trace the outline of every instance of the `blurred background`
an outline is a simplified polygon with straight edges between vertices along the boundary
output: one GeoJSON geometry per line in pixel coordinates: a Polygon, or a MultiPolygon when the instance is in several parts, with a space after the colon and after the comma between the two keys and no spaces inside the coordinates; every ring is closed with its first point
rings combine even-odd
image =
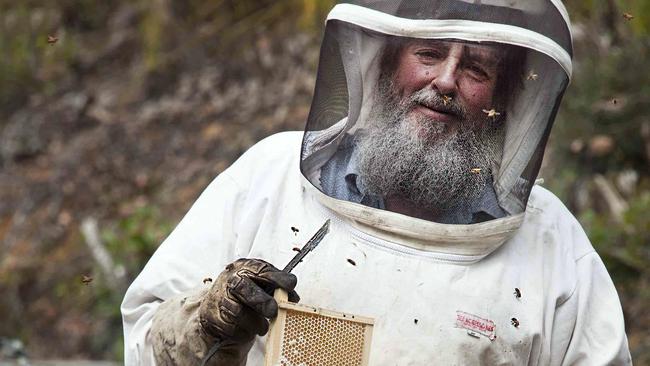
{"type": "MultiPolygon", "coordinates": [[[[0,0],[0,294],[0,363],[17,358],[122,361],[123,343],[119,305],[127,286],[207,184],[253,143],[277,131],[302,129],[309,110],[323,22],[333,0],[100,0],[0,0]]],[[[650,94],[650,0],[566,0],[574,25],[575,73],[558,116],[540,176],[580,220],[611,273],[622,300],[633,358],[637,365],[650,365],[650,94]]]]}

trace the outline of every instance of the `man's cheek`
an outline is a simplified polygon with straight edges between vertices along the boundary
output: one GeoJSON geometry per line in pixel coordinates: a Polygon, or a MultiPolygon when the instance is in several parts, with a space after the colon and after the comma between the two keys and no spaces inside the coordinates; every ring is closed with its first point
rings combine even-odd
{"type": "Polygon", "coordinates": [[[472,111],[474,115],[476,111],[481,111],[484,109],[488,109],[488,110],[493,108],[493,93],[491,88],[479,87],[472,88],[468,88],[465,98],[466,104],[472,111]]]}

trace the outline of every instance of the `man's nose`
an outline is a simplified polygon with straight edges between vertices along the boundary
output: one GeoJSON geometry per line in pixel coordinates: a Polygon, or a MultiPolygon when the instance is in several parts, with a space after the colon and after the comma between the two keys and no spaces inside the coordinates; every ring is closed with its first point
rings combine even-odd
{"type": "Polygon", "coordinates": [[[459,63],[457,58],[450,56],[438,65],[437,73],[432,81],[433,87],[439,91],[443,95],[455,95],[457,91],[458,75],[458,65],[459,63]]]}

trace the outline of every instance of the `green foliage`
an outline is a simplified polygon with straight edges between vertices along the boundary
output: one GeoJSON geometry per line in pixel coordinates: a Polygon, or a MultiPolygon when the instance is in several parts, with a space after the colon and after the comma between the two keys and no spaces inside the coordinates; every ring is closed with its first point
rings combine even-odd
{"type": "Polygon", "coordinates": [[[642,276],[650,277],[650,228],[650,192],[644,192],[630,200],[630,208],[625,212],[623,225],[614,225],[610,219],[591,210],[585,212],[580,216],[580,220],[589,234],[595,248],[599,251],[610,268],[616,269],[616,274],[621,274],[628,278],[632,275],[635,277],[642,276]]]}
{"type": "Polygon", "coordinates": [[[45,35],[48,24],[32,22],[29,10],[24,6],[19,6],[9,11],[3,12],[0,21],[0,60],[0,105],[21,104],[35,87],[37,79],[33,73],[35,68],[42,56],[44,48],[37,38],[38,33],[45,35]]]}
{"type": "Polygon", "coordinates": [[[646,0],[565,0],[565,4],[573,21],[602,27],[605,32],[613,30],[617,32],[628,32],[635,36],[640,37],[650,35],[650,3],[646,0]],[[626,21],[623,16],[626,13],[632,15],[633,19],[626,21]]]}
{"type": "Polygon", "coordinates": [[[238,52],[246,50],[246,47],[241,47],[242,44],[254,44],[260,34],[271,29],[283,28],[290,31],[317,32],[322,29],[326,15],[336,1],[332,0],[287,0],[283,1],[269,0],[216,0],[212,1],[188,0],[182,5],[175,5],[176,11],[182,13],[185,24],[201,24],[201,30],[204,40],[209,41],[215,52],[238,52]]]}
{"type": "MultiPolygon", "coordinates": [[[[113,257],[117,265],[122,265],[127,270],[127,283],[130,283],[141,270],[162,241],[171,231],[173,225],[164,219],[156,208],[149,206],[145,206],[137,209],[131,214],[120,220],[116,224],[102,232],[102,237],[107,248],[113,257]]],[[[123,360],[123,337],[120,306],[124,293],[117,293],[105,283],[100,282],[93,287],[93,291],[91,311],[96,319],[103,319],[105,330],[94,337],[91,344],[91,349],[97,354],[117,360],[123,360]]]]}
{"type": "MultiPolygon", "coordinates": [[[[574,168],[570,166],[560,170],[556,173],[550,179],[543,176],[545,180],[544,184],[548,186],[551,191],[560,198],[563,202],[567,202],[572,193],[571,189],[572,185],[576,182],[579,177],[577,172],[574,168]]],[[[571,163],[569,160],[569,164],[571,163]]]]}
{"type": "Polygon", "coordinates": [[[174,5],[176,12],[182,14],[182,18],[187,22],[206,22],[218,26],[222,32],[233,32],[232,27],[245,24],[248,31],[258,30],[279,23],[292,23],[298,18],[301,25],[309,29],[320,29],[327,13],[336,2],[335,0],[288,0],[284,1],[266,0],[215,0],[211,1],[190,0],[174,5]]]}
{"type": "Polygon", "coordinates": [[[56,2],[41,0],[20,1],[20,2],[1,0],[0,7],[0,79],[0,118],[24,104],[30,95],[37,92],[52,90],[52,84],[71,71],[70,67],[77,56],[78,50],[77,40],[79,34],[99,29],[105,26],[110,12],[114,6],[109,2],[99,2],[91,0],[64,0],[56,2]],[[57,44],[48,44],[47,40],[50,35],[58,38],[57,44]]]}
{"type": "Polygon", "coordinates": [[[650,3],[646,0],[617,0],[618,8],[634,16],[634,21],[630,22],[630,26],[638,36],[650,35],[650,3]]]}
{"type": "Polygon", "coordinates": [[[155,251],[158,246],[171,231],[172,227],[171,223],[163,219],[157,208],[150,206],[145,206],[135,210],[132,214],[120,220],[114,227],[103,232],[102,236],[107,248],[117,263],[124,266],[131,279],[135,277],[144,266],[150,257],[155,251]]]}
{"type": "Polygon", "coordinates": [[[337,3],[333,0],[302,0],[301,23],[306,28],[320,27],[327,14],[332,7],[337,3]]]}
{"type": "Polygon", "coordinates": [[[163,50],[163,40],[165,36],[164,32],[167,25],[166,15],[160,7],[155,6],[152,4],[146,11],[140,24],[140,30],[142,39],[145,69],[149,71],[155,70],[161,62],[161,54],[163,50]]]}
{"type": "MultiPolygon", "coordinates": [[[[621,48],[612,48],[598,57],[582,58],[578,62],[574,78],[562,106],[555,128],[554,135],[563,154],[570,155],[568,149],[571,141],[577,139],[587,139],[598,134],[604,134],[613,137],[618,143],[618,148],[605,164],[611,167],[615,167],[619,170],[626,167],[641,169],[647,165],[643,140],[640,133],[642,123],[650,111],[650,73],[642,71],[647,69],[647,61],[650,57],[650,38],[636,38],[629,41],[621,48]]],[[[592,169],[586,165],[576,165],[577,169],[592,169]]]]}
{"type": "Polygon", "coordinates": [[[650,237],[650,192],[645,191],[639,196],[632,199],[630,209],[625,213],[623,230],[620,233],[622,246],[613,250],[613,255],[618,259],[633,268],[647,278],[650,278],[650,237]]]}
{"type": "MultiPolygon", "coordinates": [[[[127,2],[101,2],[90,0],[66,0],[50,2],[44,0],[14,1],[0,0],[0,67],[0,127],[4,117],[25,104],[30,95],[43,92],[54,93],[61,78],[76,73],[75,64],[79,64],[81,47],[86,37],[91,37],[95,53],[108,43],[109,20],[118,8],[127,2]],[[60,38],[56,44],[47,44],[48,34],[60,38]]],[[[317,32],[321,30],[326,13],[336,1],[332,0],[288,0],[284,1],[266,0],[190,0],[179,2],[147,1],[141,0],[132,5],[140,12],[136,26],[140,47],[137,51],[145,74],[166,68],[175,58],[171,53],[175,48],[196,47],[206,51],[210,57],[227,56],[247,49],[241,44],[255,44],[259,34],[272,28],[283,27],[285,32],[295,30],[317,32]]]]}
{"type": "Polygon", "coordinates": [[[648,189],[650,156],[646,150],[649,143],[642,133],[644,123],[648,123],[647,117],[650,113],[650,75],[647,71],[650,58],[650,2],[643,0],[571,0],[566,2],[573,20],[582,31],[575,43],[574,77],[564,99],[552,134],[550,148],[554,161],[562,163],[551,167],[545,174],[552,189],[566,202],[577,204],[571,206],[606,265],[618,290],[628,322],[626,326],[635,363],[646,364],[650,362],[650,350],[643,346],[650,343],[647,331],[650,321],[647,305],[650,301],[650,193],[648,189]],[[602,203],[602,194],[596,194],[590,182],[596,172],[613,183],[622,171],[632,169],[638,176],[638,181],[634,186],[634,192],[623,195],[629,206],[622,219],[614,217],[602,203]],[[597,134],[606,136],[614,141],[613,150],[603,154],[594,153],[589,144],[597,134]],[[632,15],[632,20],[625,20],[624,13],[632,15]]]}

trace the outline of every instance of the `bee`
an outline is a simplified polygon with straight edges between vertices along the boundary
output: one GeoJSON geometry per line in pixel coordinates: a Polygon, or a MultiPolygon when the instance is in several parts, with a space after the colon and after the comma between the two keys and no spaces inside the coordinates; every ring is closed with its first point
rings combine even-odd
{"type": "Polygon", "coordinates": [[[520,326],[520,322],[515,318],[513,317],[511,320],[511,324],[516,328],[518,328],[520,326]]]}
{"type": "Polygon", "coordinates": [[[213,281],[212,278],[206,277],[208,278],[204,278],[203,281],[204,284],[209,283],[213,281]]]}
{"type": "Polygon", "coordinates": [[[628,13],[623,13],[623,17],[628,21],[632,20],[633,18],[634,20],[634,16],[632,14],[628,13]]]}
{"type": "Polygon", "coordinates": [[[292,226],[291,229],[295,236],[296,235],[297,237],[297,233],[299,232],[299,229],[295,227],[292,226]]]}
{"type": "Polygon", "coordinates": [[[536,71],[532,70],[528,73],[527,80],[537,81],[536,80],[538,79],[539,75],[534,72],[536,71]]]}
{"type": "Polygon", "coordinates": [[[618,102],[619,101],[615,98],[614,97],[611,101],[612,104],[616,105],[618,102]]]}
{"type": "Polygon", "coordinates": [[[347,261],[349,263],[354,266],[356,266],[356,262],[353,260],[348,258],[347,261]]]}
{"type": "Polygon", "coordinates": [[[48,35],[47,39],[47,43],[51,45],[55,44],[58,40],[58,37],[52,35],[48,35]]]}
{"type": "Polygon", "coordinates": [[[498,116],[502,114],[498,112],[493,108],[494,109],[488,110],[483,109],[483,112],[486,113],[487,117],[494,119],[492,120],[496,119],[497,115],[498,116]]]}
{"type": "Polygon", "coordinates": [[[519,288],[515,288],[514,290],[514,294],[517,299],[521,298],[521,292],[519,288]]]}
{"type": "Polygon", "coordinates": [[[81,281],[84,285],[88,285],[89,284],[93,281],[93,277],[85,275],[82,275],[82,277],[81,281]]]}
{"type": "Polygon", "coordinates": [[[292,250],[296,252],[300,252],[301,250],[301,249],[297,247],[293,247],[292,250]]]}
{"type": "Polygon", "coordinates": [[[472,173],[476,174],[480,174],[482,170],[481,168],[474,168],[470,170],[472,173]]]}
{"type": "Polygon", "coordinates": [[[446,106],[451,102],[453,98],[447,95],[443,95],[442,97],[443,105],[446,106]]]}
{"type": "Polygon", "coordinates": [[[418,324],[418,319],[414,319],[414,324],[418,325],[416,324],[418,324]]]}

